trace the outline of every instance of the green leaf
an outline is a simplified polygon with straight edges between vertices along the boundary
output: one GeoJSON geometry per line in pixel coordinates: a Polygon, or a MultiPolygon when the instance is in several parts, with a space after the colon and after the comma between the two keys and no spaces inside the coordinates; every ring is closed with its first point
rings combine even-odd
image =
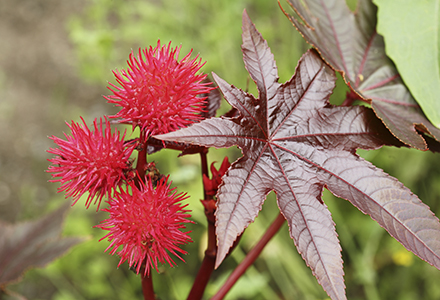
{"type": "Polygon", "coordinates": [[[378,14],[378,32],[384,36],[387,54],[394,62],[404,81],[428,118],[436,127],[440,128],[440,84],[439,53],[440,45],[439,41],[440,21],[440,0],[422,0],[418,1],[406,0],[397,1],[379,0],[374,0],[374,3],[379,7],[378,14]]]}

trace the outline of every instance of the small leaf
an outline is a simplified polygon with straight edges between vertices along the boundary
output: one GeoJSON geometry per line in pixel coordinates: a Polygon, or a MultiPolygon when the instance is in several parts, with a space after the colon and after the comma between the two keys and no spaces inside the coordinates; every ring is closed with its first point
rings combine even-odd
{"type": "Polygon", "coordinates": [[[336,77],[333,71],[322,61],[314,50],[309,50],[300,60],[294,76],[284,84],[278,84],[275,63],[269,48],[244,12],[243,19],[243,46],[245,64],[259,90],[259,99],[229,84],[214,74],[214,78],[225,98],[238,112],[231,117],[212,118],[183,129],[155,137],[163,140],[184,142],[210,147],[229,147],[237,144],[244,155],[230,166],[219,188],[216,215],[216,232],[218,241],[217,266],[222,262],[235,240],[257,216],[268,193],[275,190],[279,209],[288,222],[290,233],[298,250],[324,289],[332,299],[346,299],[340,246],[330,212],[321,199],[324,186],[335,194],[349,200],[363,212],[369,214],[408,249],[440,269],[440,223],[428,207],[398,181],[359,157],[355,149],[375,149],[385,145],[401,145],[375,116],[372,110],[363,106],[336,107],[329,104],[328,100],[335,85],[336,77]],[[250,39],[256,47],[248,47],[250,39]]]}
{"type": "Polygon", "coordinates": [[[359,0],[357,9],[355,14],[350,11],[344,0],[319,1],[315,0],[306,1],[298,0],[288,0],[298,17],[286,14],[295,26],[309,43],[316,47],[324,59],[337,71],[341,72],[346,83],[363,99],[370,102],[375,113],[384,123],[391,133],[404,143],[412,147],[423,150],[428,149],[425,140],[417,130],[434,137],[438,143],[440,139],[440,130],[431,124],[413,98],[401,79],[391,60],[386,56],[383,38],[376,31],[376,7],[368,0],[359,0]]]}
{"type": "Polygon", "coordinates": [[[440,46],[439,42],[440,22],[439,18],[440,10],[440,0],[426,1],[392,1],[374,0],[375,4],[379,7],[378,14],[378,31],[384,36],[385,40],[386,51],[388,55],[395,63],[404,81],[430,121],[440,129],[440,70],[439,51],[440,46]]]}
{"type": "MultiPolygon", "coordinates": [[[[205,93],[198,96],[201,97],[207,97],[205,100],[205,106],[201,114],[204,120],[205,119],[210,118],[215,116],[218,109],[220,107],[222,98],[220,93],[217,89],[213,89],[209,93],[205,93]]],[[[207,78],[202,82],[207,83],[211,81],[211,80],[207,78]]],[[[215,87],[214,82],[207,86],[211,87],[215,87]]]]}
{"type": "Polygon", "coordinates": [[[58,209],[48,215],[36,220],[13,224],[0,223],[0,286],[4,286],[20,279],[21,275],[28,269],[32,267],[43,267],[47,264],[63,254],[73,246],[85,240],[77,237],[61,238],[60,236],[65,213],[70,206],[69,204],[64,204],[58,209]]]}

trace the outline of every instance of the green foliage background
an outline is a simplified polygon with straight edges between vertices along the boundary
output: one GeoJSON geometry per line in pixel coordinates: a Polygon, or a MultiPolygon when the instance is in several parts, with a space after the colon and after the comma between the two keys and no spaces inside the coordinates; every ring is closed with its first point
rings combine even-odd
{"type": "MultiPolygon", "coordinates": [[[[255,88],[243,66],[241,50],[241,16],[244,8],[270,46],[278,65],[281,83],[288,80],[294,72],[298,60],[308,47],[281,11],[276,0],[225,0],[219,1],[189,0],[185,1],[163,0],[90,0],[82,14],[76,15],[66,21],[77,57],[77,72],[91,84],[106,85],[106,81],[114,82],[111,70],[125,68],[129,53],[141,47],[154,46],[159,38],[163,44],[172,41],[172,46],[182,45],[182,54],[191,50],[207,61],[202,71],[209,73],[213,71],[233,85],[255,93],[255,88]]],[[[376,223],[344,200],[336,198],[326,191],[324,198],[332,213],[343,249],[344,268],[348,299],[363,299],[440,299],[440,272],[407,251],[376,223]]],[[[11,288],[34,299],[68,300],[73,299],[142,299],[140,278],[129,270],[126,263],[117,269],[118,257],[103,253],[109,242],[97,242],[104,234],[98,229],[91,228],[105,218],[105,214],[75,205],[66,222],[65,235],[90,235],[91,239],[44,269],[31,270],[23,282],[11,288]],[[49,286],[52,293],[42,293],[49,286]]],[[[261,256],[240,280],[228,295],[226,299],[299,299],[312,300],[328,298],[298,253],[285,225],[265,249],[261,256]]],[[[184,257],[186,263],[178,262],[178,267],[171,269],[165,266],[154,277],[155,288],[161,299],[185,299],[201,261],[206,241],[206,223],[202,207],[199,201],[202,197],[199,160],[197,156],[178,157],[176,152],[165,150],[149,158],[155,160],[161,173],[169,173],[179,192],[187,192],[190,196],[189,202],[195,224],[190,227],[195,242],[185,248],[190,254],[184,257]]],[[[439,217],[440,213],[440,163],[437,154],[407,149],[384,148],[376,151],[358,151],[361,155],[400,180],[422,199],[439,217]]],[[[239,246],[214,274],[206,293],[206,299],[213,295],[276,216],[278,212],[274,194],[270,194],[257,220],[247,229],[239,246]]],[[[209,161],[221,162],[225,154],[233,161],[241,155],[238,149],[213,150],[209,154],[209,161]]],[[[331,101],[338,103],[344,99],[346,88],[340,80],[331,101]]],[[[62,200],[62,195],[53,195],[54,207],[62,200]]],[[[230,108],[224,102],[221,111],[226,111],[230,108]]],[[[350,7],[354,7],[356,1],[350,1],[350,7]]]]}

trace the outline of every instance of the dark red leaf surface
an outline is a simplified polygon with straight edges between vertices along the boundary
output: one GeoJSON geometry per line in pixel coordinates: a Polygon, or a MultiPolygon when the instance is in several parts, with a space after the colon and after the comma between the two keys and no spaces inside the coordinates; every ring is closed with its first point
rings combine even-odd
{"type": "Polygon", "coordinates": [[[257,216],[268,193],[275,190],[279,208],[289,224],[290,234],[303,258],[310,267],[321,285],[332,299],[346,299],[340,245],[330,213],[322,199],[322,193],[324,186],[336,195],[346,199],[375,220],[407,248],[440,269],[440,223],[428,207],[398,181],[358,156],[355,149],[375,149],[385,144],[400,145],[370,109],[360,106],[348,107],[336,107],[329,104],[328,99],[335,85],[336,75],[320,58],[314,50],[309,50],[301,59],[294,76],[284,84],[278,83],[277,68],[272,54],[265,41],[255,28],[245,12],[243,18],[243,55],[246,68],[257,85],[259,93],[259,99],[227,83],[214,74],[214,78],[225,98],[240,113],[236,117],[212,118],[178,131],[155,137],[163,140],[185,142],[211,147],[230,147],[236,145],[241,148],[243,155],[228,170],[219,189],[216,216],[216,230],[218,242],[217,266],[222,262],[235,240],[257,216]]]}
{"type": "Polygon", "coordinates": [[[0,286],[19,280],[22,274],[28,269],[32,267],[42,267],[63,254],[71,247],[83,241],[84,239],[75,237],[61,238],[62,224],[66,212],[70,205],[66,204],[59,209],[37,220],[13,224],[0,223],[0,286]]]}
{"type": "Polygon", "coordinates": [[[383,38],[376,31],[376,7],[368,0],[359,0],[356,14],[352,13],[347,6],[345,0],[312,0],[308,1],[294,0],[288,0],[298,16],[287,15],[290,20],[310,44],[317,48],[321,55],[333,68],[342,73],[345,80],[362,98],[371,102],[374,111],[392,133],[400,140],[409,146],[423,150],[427,150],[427,145],[424,139],[417,129],[434,137],[437,143],[440,139],[440,130],[430,123],[402,81],[391,60],[386,56],[383,38]]]}
{"type": "MultiPolygon", "coordinates": [[[[207,97],[205,100],[205,107],[203,108],[202,115],[203,119],[214,117],[221,104],[221,102],[222,98],[218,89],[213,89],[215,90],[211,90],[208,94],[202,94],[198,96],[201,97],[207,97]]],[[[207,78],[202,82],[206,83],[211,81],[211,80],[207,78]]],[[[216,87],[214,83],[212,83],[208,86],[212,87],[216,87]]]]}

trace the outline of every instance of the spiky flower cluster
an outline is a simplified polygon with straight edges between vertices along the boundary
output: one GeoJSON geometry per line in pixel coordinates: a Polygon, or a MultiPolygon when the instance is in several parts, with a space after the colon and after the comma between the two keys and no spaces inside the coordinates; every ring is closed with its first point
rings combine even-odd
{"type": "Polygon", "coordinates": [[[65,192],[66,197],[72,197],[75,204],[81,196],[87,192],[89,193],[86,203],[87,209],[92,202],[93,198],[98,202],[98,209],[101,201],[104,196],[111,196],[112,192],[123,184],[126,180],[132,176],[132,171],[130,159],[133,150],[133,146],[129,146],[124,140],[126,134],[121,135],[117,128],[113,134],[110,127],[109,121],[100,119],[99,126],[95,118],[92,132],[81,117],[83,124],[73,122],[67,125],[71,130],[71,135],[65,134],[67,141],[54,136],[50,137],[60,148],[50,148],[48,152],[56,155],[56,157],[48,160],[52,163],[48,170],[54,179],[50,182],[61,182],[58,192],[65,192]]]}
{"type": "Polygon", "coordinates": [[[137,57],[131,52],[128,62],[128,70],[113,71],[117,81],[121,87],[111,84],[112,88],[108,87],[114,94],[106,97],[109,103],[112,103],[122,108],[113,118],[120,118],[120,122],[130,124],[134,127],[138,126],[145,131],[145,136],[165,133],[176,130],[202,119],[201,113],[204,107],[205,98],[199,96],[209,92],[214,88],[207,86],[211,83],[202,83],[206,75],[197,73],[203,65],[197,56],[190,60],[191,52],[178,62],[178,58],[181,47],[171,48],[169,43],[166,47],[158,41],[157,46],[139,50],[137,57]]]}
{"type": "Polygon", "coordinates": [[[95,226],[110,231],[100,240],[107,239],[111,242],[106,251],[110,250],[111,255],[116,253],[121,257],[118,267],[125,261],[139,273],[142,267],[145,267],[144,274],[149,274],[151,268],[158,269],[158,262],[163,263],[167,262],[171,266],[176,265],[169,253],[174,255],[183,260],[179,255],[188,253],[178,247],[178,246],[192,241],[187,232],[180,231],[189,221],[190,216],[185,209],[186,205],[179,203],[188,198],[185,193],[176,194],[175,189],[170,189],[170,184],[167,177],[159,181],[155,189],[150,179],[146,184],[140,181],[140,189],[131,183],[114,198],[109,202],[109,208],[102,209],[110,214],[108,219],[95,226]],[[119,246],[123,248],[118,251],[119,246]]]}
{"type": "Polygon", "coordinates": [[[142,178],[149,165],[146,161],[146,150],[149,135],[169,132],[198,121],[203,118],[203,110],[206,105],[203,95],[209,93],[213,88],[202,82],[207,75],[197,73],[203,65],[198,57],[190,59],[191,52],[178,62],[177,58],[181,49],[161,46],[159,40],[155,48],[140,50],[137,59],[132,53],[129,58],[127,71],[114,72],[117,80],[122,87],[113,86],[113,95],[106,97],[107,101],[121,108],[120,112],[109,118],[117,118],[119,123],[131,124],[133,129],[138,126],[142,129],[140,137],[131,141],[124,141],[125,135],[116,130],[112,132],[108,118],[99,122],[95,119],[91,130],[82,118],[82,124],[74,122],[67,124],[71,131],[70,135],[65,134],[66,140],[54,136],[50,137],[58,146],[47,151],[57,156],[49,160],[52,164],[47,171],[52,173],[53,182],[61,182],[59,192],[65,192],[66,197],[72,197],[75,205],[79,198],[88,192],[86,208],[94,201],[99,203],[97,209],[105,196],[109,207],[103,210],[110,214],[109,218],[96,227],[109,231],[104,238],[112,242],[107,249],[112,254],[117,253],[121,258],[119,265],[126,260],[138,272],[145,267],[145,274],[149,274],[151,268],[158,269],[158,263],[169,263],[172,267],[176,263],[170,258],[171,253],[183,260],[180,255],[187,253],[178,247],[191,241],[188,232],[181,231],[189,221],[190,216],[181,201],[187,198],[185,194],[176,194],[175,189],[170,188],[170,183],[160,174],[154,178],[142,178]],[[133,161],[130,157],[134,150],[139,150],[136,170],[132,167],[133,161]]]}

